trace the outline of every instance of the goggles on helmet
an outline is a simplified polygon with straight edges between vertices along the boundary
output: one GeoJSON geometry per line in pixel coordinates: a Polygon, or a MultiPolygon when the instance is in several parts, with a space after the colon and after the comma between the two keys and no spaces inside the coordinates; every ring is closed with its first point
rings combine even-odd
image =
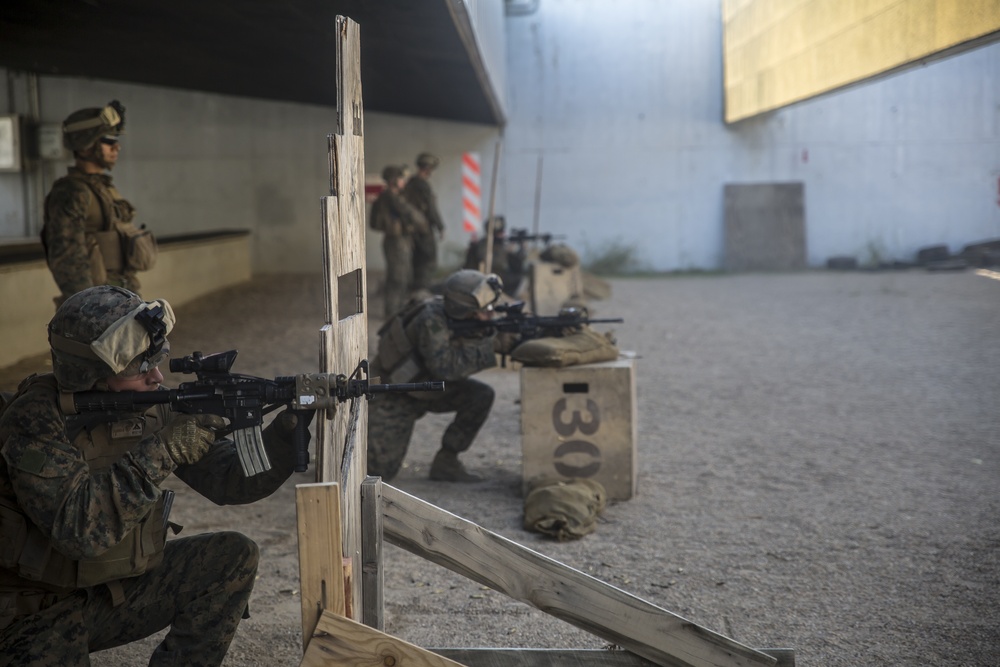
{"type": "Polygon", "coordinates": [[[113,129],[120,129],[118,126],[122,124],[123,120],[118,110],[114,106],[110,105],[103,108],[97,116],[81,120],[63,125],[63,133],[71,133],[103,126],[113,129]]]}
{"type": "Polygon", "coordinates": [[[473,298],[475,298],[478,305],[479,309],[492,310],[494,304],[501,298],[503,287],[503,283],[499,276],[491,273],[486,278],[472,293],[473,298]]]}
{"type": "Polygon", "coordinates": [[[163,299],[143,303],[116,321],[95,340],[88,344],[51,334],[50,339],[53,348],[81,358],[101,360],[108,365],[114,375],[136,375],[150,371],[163,361],[169,354],[169,345],[165,337],[173,327],[175,320],[172,307],[163,299]]]}

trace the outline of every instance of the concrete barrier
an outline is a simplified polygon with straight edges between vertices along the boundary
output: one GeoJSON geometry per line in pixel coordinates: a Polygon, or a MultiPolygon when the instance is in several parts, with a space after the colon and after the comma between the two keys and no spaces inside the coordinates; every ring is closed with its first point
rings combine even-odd
{"type": "MultiPolygon", "coordinates": [[[[158,260],[153,270],[140,274],[144,298],[163,298],[176,307],[211,292],[247,281],[251,278],[249,231],[208,232],[161,239],[158,260]]],[[[42,256],[40,244],[16,243],[0,249],[6,259],[0,267],[0,367],[11,365],[21,360],[48,351],[45,326],[55,312],[52,297],[60,293],[42,256]]]]}

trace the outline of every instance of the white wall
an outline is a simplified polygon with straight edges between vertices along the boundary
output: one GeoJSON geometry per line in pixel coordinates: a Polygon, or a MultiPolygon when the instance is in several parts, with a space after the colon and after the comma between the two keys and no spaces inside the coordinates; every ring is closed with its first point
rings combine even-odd
{"type": "Polygon", "coordinates": [[[539,227],[544,231],[569,234],[570,244],[595,253],[612,242],[634,247],[643,265],[660,270],[719,267],[723,244],[722,186],[728,182],[805,181],[808,260],[819,266],[832,254],[910,260],[919,247],[946,242],[955,252],[967,243],[1000,236],[1000,43],[730,127],[722,123],[721,3],[711,0],[630,0],[621,4],[592,0],[541,0],[537,13],[507,17],[510,115],[503,168],[503,207],[515,227],[532,222],[539,155],[543,165],[539,227]]]}

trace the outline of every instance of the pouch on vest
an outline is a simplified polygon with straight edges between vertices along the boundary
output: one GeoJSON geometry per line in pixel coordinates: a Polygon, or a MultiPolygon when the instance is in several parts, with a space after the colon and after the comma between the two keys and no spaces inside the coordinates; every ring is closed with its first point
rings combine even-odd
{"type": "Polygon", "coordinates": [[[166,533],[163,517],[163,502],[161,498],[139,526],[130,533],[124,540],[92,560],[79,560],[76,585],[80,587],[89,587],[115,580],[139,575],[155,567],[161,562],[166,533]]]}
{"type": "Polygon", "coordinates": [[[124,257],[127,269],[135,271],[146,271],[152,269],[155,265],[158,253],[158,247],[154,235],[143,226],[138,228],[132,223],[117,223],[116,226],[121,236],[124,257]]]}
{"type": "Polygon", "coordinates": [[[406,330],[408,325],[425,304],[423,300],[412,300],[398,314],[394,316],[379,329],[378,351],[379,363],[386,381],[393,383],[408,383],[418,377],[423,370],[417,354],[406,330]]]}
{"type": "Polygon", "coordinates": [[[152,268],[155,264],[158,253],[157,243],[151,231],[138,227],[130,222],[114,222],[111,230],[95,233],[94,235],[104,261],[104,269],[111,271],[146,271],[152,268]]]}
{"type": "Polygon", "coordinates": [[[136,210],[129,203],[118,196],[117,190],[111,187],[109,192],[101,192],[90,182],[83,178],[84,183],[90,187],[101,209],[105,225],[104,231],[93,233],[104,260],[104,268],[109,271],[145,271],[151,269],[155,264],[158,253],[157,243],[151,231],[135,225],[132,220],[136,210]]]}

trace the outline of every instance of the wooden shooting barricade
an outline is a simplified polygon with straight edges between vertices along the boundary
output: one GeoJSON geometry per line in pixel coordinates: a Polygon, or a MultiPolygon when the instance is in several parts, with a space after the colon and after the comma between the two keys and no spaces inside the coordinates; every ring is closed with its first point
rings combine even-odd
{"type": "MultiPolygon", "coordinates": [[[[622,667],[649,665],[713,667],[772,665],[794,665],[794,653],[786,649],[756,650],[711,631],[381,482],[366,475],[367,409],[365,399],[355,399],[338,410],[333,419],[317,419],[317,483],[298,486],[296,494],[304,655],[301,665],[324,667],[347,664],[419,667],[469,666],[522,667],[612,665],[622,667]],[[616,644],[625,651],[592,650],[574,651],[474,648],[424,649],[383,632],[383,574],[381,556],[383,539],[616,644]]],[[[350,373],[367,355],[367,287],[365,275],[363,118],[362,114],[358,25],[348,18],[336,18],[338,118],[336,133],[329,137],[330,195],[323,198],[323,239],[328,322],[321,330],[321,371],[328,373],[350,373]]]]}
{"type": "Polygon", "coordinates": [[[555,368],[522,366],[520,377],[523,492],[527,493],[532,482],[543,479],[592,479],[604,487],[609,501],[630,500],[637,493],[637,415],[634,358],[623,358],[612,361],[555,368]]]}

